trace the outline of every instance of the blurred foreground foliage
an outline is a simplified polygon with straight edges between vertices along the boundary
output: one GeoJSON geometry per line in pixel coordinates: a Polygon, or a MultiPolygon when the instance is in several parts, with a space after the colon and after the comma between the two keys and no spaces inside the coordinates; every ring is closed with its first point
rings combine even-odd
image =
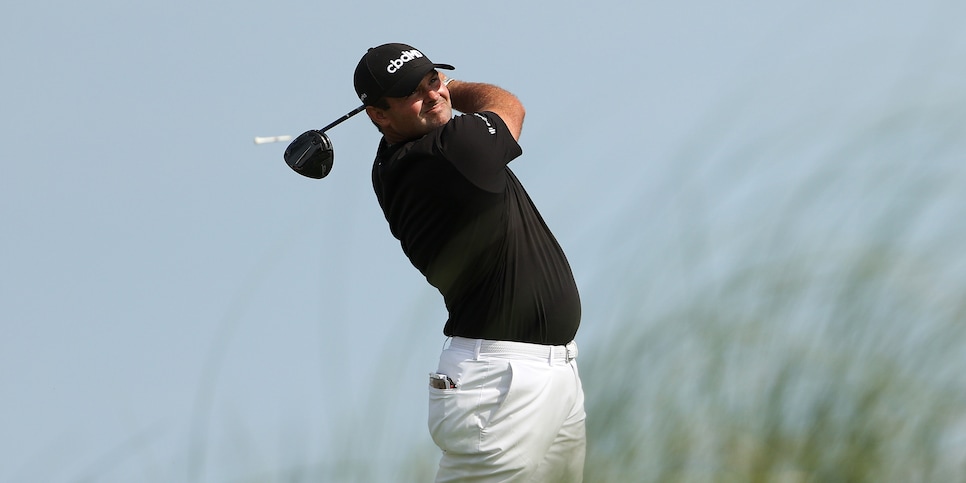
{"type": "Polygon", "coordinates": [[[966,109],[950,106],[902,109],[837,135],[815,126],[812,134],[764,136],[750,148],[715,155],[694,150],[681,163],[702,172],[730,172],[743,194],[708,196],[716,190],[711,182],[678,185],[677,204],[649,200],[649,218],[660,220],[688,219],[679,224],[643,221],[651,239],[629,254],[623,273],[611,329],[580,355],[587,399],[589,444],[586,474],[588,482],[966,482],[966,354],[966,269],[961,251],[964,232],[957,216],[965,205],[963,158],[966,153],[966,109]],[[784,172],[798,170],[790,183],[767,186],[784,172]],[[714,206],[737,199],[739,214],[714,206]],[[791,168],[788,158],[808,162],[791,168]],[[654,242],[663,227],[665,243],[654,242]]]}
{"type": "Polygon", "coordinates": [[[600,482],[941,482],[966,481],[966,395],[957,372],[962,368],[963,318],[966,302],[949,308],[947,320],[930,320],[932,328],[922,328],[923,318],[909,318],[909,314],[929,307],[917,306],[904,287],[891,285],[888,264],[848,279],[861,286],[838,288],[875,295],[833,296],[831,314],[849,313],[848,317],[817,318],[804,330],[781,326],[787,321],[800,319],[796,299],[822,280],[809,280],[807,265],[795,264],[762,269],[757,276],[741,278],[716,295],[699,294],[700,304],[653,319],[648,329],[611,339],[606,350],[592,351],[582,362],[589,412],[587,481],[600,482]],[[763,301],[753,311],[742,310],[732,301],[750,297],[763,301]]]}

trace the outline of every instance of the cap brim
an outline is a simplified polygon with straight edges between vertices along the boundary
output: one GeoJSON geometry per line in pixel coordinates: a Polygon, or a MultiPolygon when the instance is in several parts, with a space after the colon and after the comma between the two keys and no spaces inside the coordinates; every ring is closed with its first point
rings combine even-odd
{"type": "Polygon", "coordinates": [[[436,69],[456,70],[454,66],[447,64],[431,64],[422,69],[416,69],[408,73],[385,92],[384,96],[389,97],[404,97],[415,91],[426,74],[436,69]]]}

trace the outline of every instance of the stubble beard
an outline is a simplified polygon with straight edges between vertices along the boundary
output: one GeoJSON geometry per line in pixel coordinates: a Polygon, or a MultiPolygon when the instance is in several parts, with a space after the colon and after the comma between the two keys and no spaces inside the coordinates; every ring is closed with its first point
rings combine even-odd
{"type": "Polygon", "coordinates": [[[452,117],[452,109],[447,100],[439,100],[441,101],[432,107],[426,114],[426,124],[430,130],[434,129],[446,124],[452,117]]]}

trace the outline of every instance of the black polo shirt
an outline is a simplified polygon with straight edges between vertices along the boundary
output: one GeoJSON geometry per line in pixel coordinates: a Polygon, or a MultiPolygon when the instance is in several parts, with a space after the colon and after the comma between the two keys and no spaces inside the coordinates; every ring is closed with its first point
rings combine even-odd
{"type": "Polygon", "coordinates": [[[444,335],[561,345],[573,340],[580,321],[579,295],[570,267],[562,250],[521,184],[508,167],[509,162],[522,154],[522,150],[502,120],[493,112],[458,115],[445,125],[416,140],[389,146],[384,139],[380,144],[372,171],[374,189],[391,231],[412,263],[443,296],[449,317],[444,327],[444,335]]]}

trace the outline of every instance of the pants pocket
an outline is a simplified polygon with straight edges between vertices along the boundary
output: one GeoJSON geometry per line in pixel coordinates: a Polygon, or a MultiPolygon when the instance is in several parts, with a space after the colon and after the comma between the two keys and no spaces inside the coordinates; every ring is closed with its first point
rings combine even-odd
{"type": "Polygon", "coordinates": [[[445,389],[429,388],[428,428],[434,441],[443,451],[453,453],[474,453],[479,452],[488,423],[504,400],[510,385],[510,371],[506,361],[483,360],[468,359],[465,355],[458,352],[444,351],[437,372],[449,375],[458,385],[453,389],[445,389]]]}
{"type": "Polygon", "coordinates": [[[479,402],[479,391],[467,391],[460,387],[453,389],[440,389],[429,387],[429,398],[428,425],[430,434],[435,444],[444,452],[455,453],[468,453],[475,452],[479,447],[482,425],[477,413],[479,402]]]}

